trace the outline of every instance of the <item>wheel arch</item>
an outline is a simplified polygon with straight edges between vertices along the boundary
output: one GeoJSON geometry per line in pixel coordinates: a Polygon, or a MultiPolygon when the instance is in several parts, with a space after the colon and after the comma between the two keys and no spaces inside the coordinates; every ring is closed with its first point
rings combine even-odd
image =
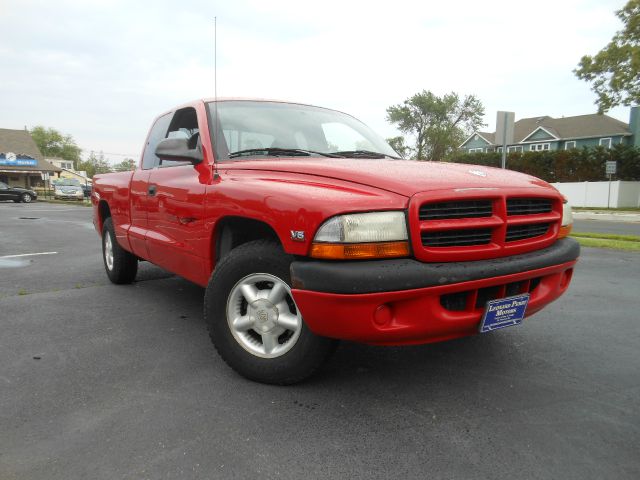
{"type": "Polygon", "coordinates": [[[226,216],[217,221],[212,233],[211,240],[211,260],[210,269],[213,270],[214,266],[226,255],[235,248],[243,244],[254,240],[265,239],[272,240],[283,247],[282,242],[275,229],[268,223],[264,221],[248,217],[238,216],[226,216]]]}
{"type": "Polygon", "coordinates": [[[99,225],[98,232],[102,233],[103,226],[106,219],[111,217],[111,213],[110,208],[106,200],[100,200],[98,204],[98,217],[99,225]]]}

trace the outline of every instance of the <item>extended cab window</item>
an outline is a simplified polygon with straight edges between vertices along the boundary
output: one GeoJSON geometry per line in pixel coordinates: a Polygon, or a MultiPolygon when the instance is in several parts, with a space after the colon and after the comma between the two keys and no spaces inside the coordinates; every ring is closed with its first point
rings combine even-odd
{"type": "Polygon", "coordinates": [[[166,137],[172,115],[169,113],[158,118],[151,129],[143,155],[142,169],[151,169],[158,165],[160,162],[159,158],[155,155],[155,150],[159,142],[166,137]]]}

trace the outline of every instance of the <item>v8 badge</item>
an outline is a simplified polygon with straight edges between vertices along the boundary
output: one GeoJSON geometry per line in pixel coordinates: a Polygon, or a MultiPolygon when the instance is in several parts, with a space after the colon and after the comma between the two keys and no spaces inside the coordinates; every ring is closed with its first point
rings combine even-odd
{"type": "Polygon", "coordinates": [[[305,231],[300,231],[292,230],[290,231],[291,235],[291,239],[294,241],[304,242],[305,240],[305,231]]]}

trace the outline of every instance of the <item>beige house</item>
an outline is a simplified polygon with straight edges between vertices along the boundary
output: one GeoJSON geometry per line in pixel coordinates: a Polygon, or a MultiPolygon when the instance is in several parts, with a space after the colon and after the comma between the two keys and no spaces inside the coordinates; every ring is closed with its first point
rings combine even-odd
{"type": "Polygon", "coordinates": [[[59,158],[46,158],[45,160],[49,163],[60,169],[58,176],[60,178],[66,178],[79,180],[78,181],[82,184],[92,185],[92,179],[88,178],[86,171],[78,171],[73,168],[73,163],[72,161],[59,158]]]}

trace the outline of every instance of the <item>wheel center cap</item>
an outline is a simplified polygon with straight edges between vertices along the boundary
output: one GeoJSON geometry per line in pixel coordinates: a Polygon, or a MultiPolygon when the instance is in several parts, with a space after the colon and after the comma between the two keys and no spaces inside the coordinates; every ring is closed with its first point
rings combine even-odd
{"type": "Polygon", "coordinates": [[[267,333],[276,327],[278,318],[278,309],[270,302],[268,300],[260,299],[252,303],[250,307],[251,311],[250,314],[254,322],[254,329],[259,333],[267,333]]]}

